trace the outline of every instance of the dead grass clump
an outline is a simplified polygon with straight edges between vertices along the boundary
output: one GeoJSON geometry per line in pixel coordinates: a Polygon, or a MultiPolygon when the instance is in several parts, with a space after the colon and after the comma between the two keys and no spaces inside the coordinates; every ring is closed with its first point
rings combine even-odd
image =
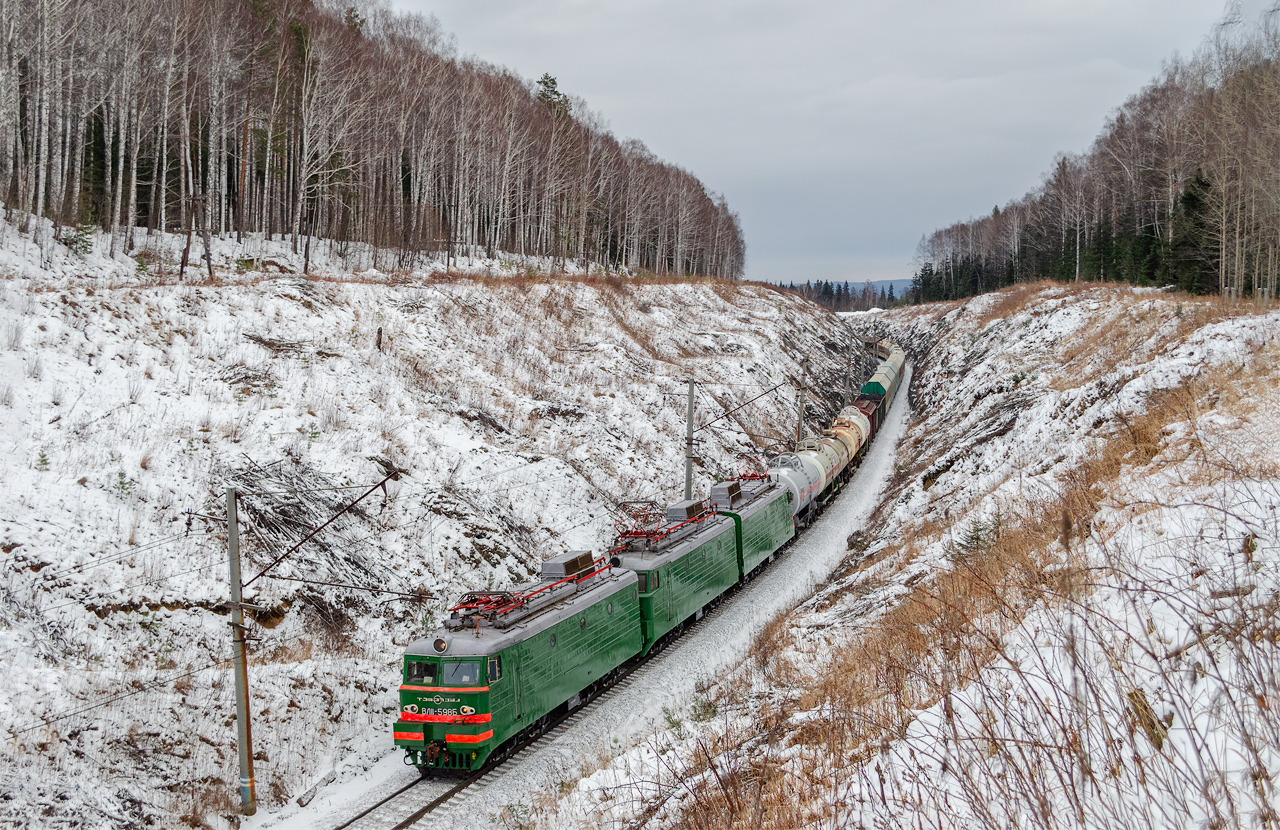
{"type": "Polygon", "coordinates": [[[620,309],[616,309],[612,316],[615,325],[650,358],[659,359],[661,355],[653,339],[651,328],[647,325],[635,326],[630,323],[625,312],[620,309]]]}
{"type": "Polygon", "coordinates": [[[181,807],[175,811],[184,825],[194,828],[209,828],[221,823],[218,817],[234,815],[240,806],[235,791],[222,777],[206,777],[189,784],[187,790],[179,797],[182,803],[181,807]]]}
{"type": "Polygon", "coordinates": [[[1042,280],[1037,282],[1020,284],[995,293],[993,301],[981,314],[974,325],[979,331],[991,322],[998,319],[1005,319],[1023,311],[1034,301],[1039,301],[1041,292],[1055,284],[1047,280],[1042,280]]]}
{"type": "Polygon", "coordinates": [[[315,642],[313,638],[308,637],[276,645],[268,652],[255,656],[252,662],[271,663],[294,663],[303,662],[312,658],[315,653],[315,642]]]}
{"type": "Polygon", "coordinates": [[[770,667],[794,642],[789,612],[781,612],[768,623],[754,640],[748,653],[750,658],[760,670],[767,671],[770,667]]]}

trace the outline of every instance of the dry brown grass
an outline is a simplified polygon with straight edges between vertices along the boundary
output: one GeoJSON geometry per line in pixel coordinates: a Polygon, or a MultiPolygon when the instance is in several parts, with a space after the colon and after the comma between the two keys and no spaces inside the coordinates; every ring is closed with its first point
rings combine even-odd
{"type": "Polygon", "coordinates": [[[303,662],[312,658],[316,652],[316,645],[314,639],[310,637],[305,637],[294,641],[281,644],[274,647],[269,651],[259,654],[251,654],[250,660],[251,664],[274,664],[303,662]]]}
{"type": "Polygon", "coordinates": [[[988,296],[996,298],[977,318],[976,328],[980,330],[994,320],[1007,318],[1023,311],[1034,301],[1038,301],[1042,292],[1059,284],[1046,280],[1036,282],[1020,284],[988,296]]]}
{"type": "MultiPolygon", "coordinates": [[[[1195,418],[1214,397],[1200,381],[1195,380],[1153,395],[1144,414],[1117,419],[1097,453],[1071,473],[1055,501],[1028,502],[1008,511],[977,534],[953,544],[953,567],[919,583],[897,606],[835,651],[813,684],[794,690],[794,702],[757,702],[758,730],[725,730],[686,761],[685,780],[696,780],[696,798],[685,799],[679,815],[682,825],[697,828],[786,828],[840,820],[840,806],[817,794],[829,792],[831,771],[873,763],[886,742],[902,737],[919,712],[941,702],[949,715],[950,694],[974,681],[1001,653],[1005,638],[1032,608],[1046,604],[1073,605],[1088,588],[1088,574],[1078,556],[1080,538],[1096,533],[1094,515],[1107,503],[1126,468],[1169,463],[1196,449],[1194,436],[1177,448],[1169,447],[1169,425],[1195,418]],[[790,764],[772,763],[757,747],[766,723],[776,732],[794,709],[820,713],[778,739],[795,754],[790,764]]],[[[779,614],[754,642],[749,658],[773,688],[788,688],[798,674],[787,655],[795,653],[790,614],[779,614]]],[[[928,540],[944,538],[944,527],[936,522],[867,559],[842,567],[843,574],[877,570],[881,561],[891,568],[907,563],[928,540]]],[[[718,701],[723,708],[742,704],[732,686],[718,701]]]]}
{"type": "Polygon", "coordinates": [[[219,776],[208,776],[174,788],[174,808],[171,813],[179,816],[179,820],[185,825],[194,828],[210,828],[219,824],[221,817],[235,814],[239,805],[233,789],[219,776]]]}
{"type": "Polygon", "coordinates": [[[1061,370],[1055,373],[1051,386],[1060,391],[1079,385],[1093,375],[1109,369],[1117,362],[1140,363],[1151,359],[1199,328],[1230,318],[1256,313],[1261,309],[1252,301],[1197,297],[1179,292],[1163,292],[1157,295],[1132,293],[1123,286],[1111,286],[1115,289],[1102,298],[1108,313],[1099,315],[1063,342],[1059,351],[1061,370]]]}

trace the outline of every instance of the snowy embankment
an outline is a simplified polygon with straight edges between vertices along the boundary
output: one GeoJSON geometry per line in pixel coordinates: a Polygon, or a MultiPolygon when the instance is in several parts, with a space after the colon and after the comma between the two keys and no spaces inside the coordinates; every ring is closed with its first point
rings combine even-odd
{"type": "Polygon", "coordinates": [[[217,281],[255,281],[265,274],[305,274],[314,277],[349,279],[356,274],[369,281],[398,282],[445,274],[481,277],[510,277],[553,273],[574,276],[606,273],[598,266],[578,261],[496,252],[493,256],[471,255],[479,252],[407,252],[397,249],[380,249],[364,243],[342,243],[326,239],[252,233],[210,237],[208,259],[202,233],[180,234],[137,229],[107,235],[90,226],[57,226],[50,221],[15,212],[16,225],[0,220],[0,276],[40,280],[45,286],[80,283],[88,276],[116,285],[153,285],[177,280],[200,281],[207,278],[210,259],[217,281]]]}
{"type": "Polygon", "coordinates": [[[675,728],[611,759],[564,796],[548,796],[547,826],[748,827],[1259,827],[1276,820],[1275,770],[1280,767],[1280,660],[1276,616],[1280,587],[1280,313],[1126,288],[1037,285],[951,304],[896,310],[879,316],[914,353],[913,412],[890,488],[865,530],[850,535],[848,557],[830,581],[756,637],[751,653],[694,703],[671,716],[675,728]]]}
{"type": "MultiPolygon", "coordinates": [[[[389,755],[399,648],[435,623],[449,597],[467,589],[508,586],[527,577],[544,557],[573,548],[600,548],[612,531],[611,507],[620,499],[673,499],[681,482],[686,376],[699,379],[698,422],[801,375],[800,359],[809,358],[811,375],[838,388],[848,334],[836,318],[793,296],[757,286],[610,280],[394,276],[372,282],[247,273],[214,283],[154,284],[89,260],[84,278],[23,259],[26,277],[0,279],[0,439],[4,503],[0,516],[3,687],[0,691],[0,823],[9,826],[226,826],[236,810],[224,523],[226,486],[239,487],[246,580],[393,467],[407,472],[329,528],[246,591],[256,606],[251,677],[259,799],[268,813],[335,771],[339,785],[389,755]],[[361,585],[400,593],[375,594],[315,584],[361,585]]],[[[736,453],[752,448],[748,433],[785,443],[795,419],[788,385],[700,434],[696,489],[733,472],[736,453]]],[[[4,225],[10,265],[23,235],[4,225]]]]}

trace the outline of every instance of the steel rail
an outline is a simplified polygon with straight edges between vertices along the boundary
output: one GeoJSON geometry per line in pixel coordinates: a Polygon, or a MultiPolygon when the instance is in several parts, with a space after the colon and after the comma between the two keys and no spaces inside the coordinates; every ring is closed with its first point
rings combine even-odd
{"type": "MultiPolygon", "coordinates": [[[[344,830],[377,810],[428,779],[420,777],[395,791],[343,823],[336,826],[333,830],[344,830]]],[[[461,789],[456,788],[445,794],[450,797],[461,789]]],[[[462,782],[466,785],[470,780],[462,782]]],[[[479,776],[478,772],[473,778],[479,776]]]]}

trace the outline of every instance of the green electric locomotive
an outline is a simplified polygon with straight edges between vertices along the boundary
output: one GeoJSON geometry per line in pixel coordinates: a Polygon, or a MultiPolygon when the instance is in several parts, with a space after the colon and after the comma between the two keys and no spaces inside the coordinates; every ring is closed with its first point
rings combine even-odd
{"type": "Polygon", "coordinates": [[[607,561],[579,551],[545,561],[541,580],[509,591],[468,593],[453,607],[444,627],[411,644],[405,653],[398,720],[393,731],[396,744],[406,750],[406,761],[426,773],[477,769],[527,734],[540,730],[553,716],[576,707],[612,679],[630,659],[641,657],[692,622],[729,589],[750,574],[795,535],[787,491],[761,478],[716,485],[709,501],[679,501],[663,513],[651,502],[620,505],[628,521],[619,527],[618,543],[607,561]]]}
{"type": "Polygon", "coordinates": [[[752,474],[748,473],[735,480],[713,485],[708,501],[720,515],[733,519],[739,571],[742,579],[749,578],[795,535],[795,525],[789,490],[773,483],[766,474],[752,474]]]}
{"type": "Polygon", "coordinates": [[[641,654],[646,654],[665,637],[701,615],[705,607],[741,579],[733,522],[710,509],[701,501],[682,501],[670,506],[662,522],[655,505],[648,503],[631,503],[620,506],[624,512],[630,511],[637,519],[619,533],[620,546],[611,551],[610,563],[615,567],[635,572],[638,578],[643,642],[641,654]]]}
{"type": "Polygon", "coordinates": [[[394,729],[395,744],[406,748],[408,760],[424,771],[477,769],[498,749],[524,732],[538,730],[559,707],[570,707],[610,680],[616,669],[641,650],[640,605],[635,574],[593,559],[590,553],[572,552],[544,562],[541,580],[510,591],[467,593],[453,609],[445,627],[411,644],[405,653],[400,699],[400,715],[394,729]]]}

